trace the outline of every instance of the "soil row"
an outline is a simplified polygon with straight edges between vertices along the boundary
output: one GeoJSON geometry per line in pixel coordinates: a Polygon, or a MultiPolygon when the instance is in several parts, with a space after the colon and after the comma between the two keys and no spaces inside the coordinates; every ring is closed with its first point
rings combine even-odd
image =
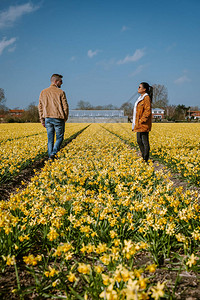
{"type": "MultiPolygon", "coordinates": [[[[11,194],[15,194],[20,190],[26,189],[24,188],[31,182],[31,178],[37,173],[41,171],[45,164],[48,160],[48,156],[47,152],[45,156],[44,154],[43,157],[37,159],[27,167],[22,170],[21,171],[16,177],[12,177],[9,181],[0,185],[0,200],[9,200],[11,194]],[[23,186],[22,184],[23,181],[23,186]]],[[[69,138],[64,141],[61,148],[62,148],[66,147],[69,143],[84,131],[89,125],[77,132],[69,138]]]]}

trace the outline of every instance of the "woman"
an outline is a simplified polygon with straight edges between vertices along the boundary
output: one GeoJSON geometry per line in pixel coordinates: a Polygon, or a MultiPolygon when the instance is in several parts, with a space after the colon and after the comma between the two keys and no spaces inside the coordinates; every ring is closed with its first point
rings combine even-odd
{"type": "Polygon", "coordinates": [[[134,106],[133,113],[133,118],[132,131],[137,132],[137,142],[141,151],[143,159],[147,162],[149,158],[149,153],[150,149],[149,142],[149,131],[151,131],[152,121],[152,114],[151,105],[153,94],[153,89],[148,83],[144,82],[143,82],[139,85],[138,92],[140,95],[136,102],[134,106]]]}

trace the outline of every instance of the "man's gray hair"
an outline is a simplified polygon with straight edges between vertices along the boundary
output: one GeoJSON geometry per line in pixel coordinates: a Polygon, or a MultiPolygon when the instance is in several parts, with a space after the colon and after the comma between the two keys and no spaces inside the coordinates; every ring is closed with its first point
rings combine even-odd
{"type": "Polygon", "coordinates": [[[53,74],[51,77],[51,82],[54,82],[55,80],[59,80],[63,78],[63,76],[59,74],[53,74]]]}

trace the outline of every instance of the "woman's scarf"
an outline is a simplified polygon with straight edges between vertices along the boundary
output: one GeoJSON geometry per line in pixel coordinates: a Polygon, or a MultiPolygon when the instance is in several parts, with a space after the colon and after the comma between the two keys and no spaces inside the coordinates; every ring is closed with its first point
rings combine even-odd
{"type": "Polygon", "coordinates": [[[148,95],[146,92],[144,95],[140,95],[135,103],[133,111],[133,118],[132,129],[134,129],[136,116],[136,111],[138,103],[144,99],[144,97],[148,95]]]}

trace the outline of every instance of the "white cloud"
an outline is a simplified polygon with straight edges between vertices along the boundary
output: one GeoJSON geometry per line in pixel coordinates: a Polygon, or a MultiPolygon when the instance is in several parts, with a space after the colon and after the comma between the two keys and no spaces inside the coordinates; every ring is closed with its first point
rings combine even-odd
{"type": "Polygon", "coordinates": [[[91,51],[93,50],[88,50],[88,53],[87,54],[89,58],[93,58],[92,57],[97,55],[99,51],[100,50],[91,51]]]}
{"type": "Polygon", "coordinates": [[[185,74],[184,75],[180,77],[173,82],[176,84],[182,84],[186,82],[190,82],[191,81],[189,77],[185,74]]]}
{"type": "Polygon", "coordinates": [[[130,28],[124,25],[123,27],[122,25],[121,32],[123,32],[129,30],[130,28]]]}
{"type": "Polygon", "coordinates": [[[0,28],[6,27],[8,26],[12,26],[14,22],[25,14],[27,14],[35,11],[40,7],[38,6],[34,6],[30,3],[28,3],[21,5],[11,6],[6,10],[0,12],[0,28]]]}
{"type": "Polygon", "coordinates": [[[132,77],[140,73],[146,68],[147,64],[145,65],[139,65],[136,69],[135,71],[130,74],[130,77],[132,77]]]}
{"type": "Polygon", "coordinates": [[[4,37],[0,42],[0,56],[2,54],[5,48],[15,43],[16,39],[17,38],[12,38],[8,40],[4,37]]]}
{"type": "Polygon", "coordinates": [[[145,54],[144,49],[137,49],[133,55],[132,56],[128,55],[123,59],[118,61],[117,64],[119,64],[119,65],[131,62],[133,62],[137,61],[142,58],[145,54]]]}
{"type": "Polygon", "coordinates": [[[16,48],[16,45],[12,46],[14,47],[8,48],[8,52],[14,52],[16,48]]]}
{"type": "Polygon", "coordinates": [[[74,57],[73,55],[70,59],[70,61],[75,61],[76,59],[75,55],[74,57]]]}

